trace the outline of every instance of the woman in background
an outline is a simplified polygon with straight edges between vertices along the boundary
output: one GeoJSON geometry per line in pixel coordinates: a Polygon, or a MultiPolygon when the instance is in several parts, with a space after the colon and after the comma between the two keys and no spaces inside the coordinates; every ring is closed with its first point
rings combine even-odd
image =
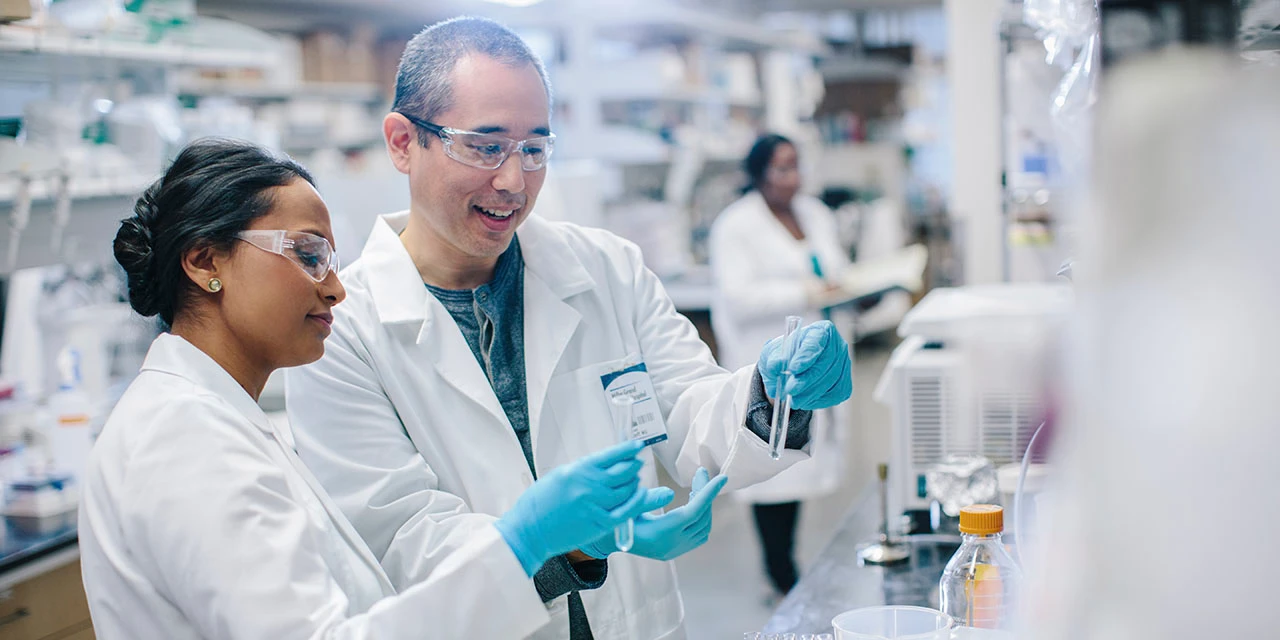
{"type": "MultiPolygon", "coordinates": [[[[757,361],[758,345],[779,334],[787,315],[802,316],[802,325],[823,319],[819,302],[836,288],[824,279],[838,277],[851,263],[838,242],[836,225],[830,210],[818,199],[802,194],[797,147],[782,135],[770,134],[758,138],[743,163],[749,182],[745,195],[717,216],[710,233],[710,259],[716,291],[710,312],[721,366],[731,370],[757,361]]],[[[797,464],[768,481],[740,490],[733,495],[753,503],[754,520],[763,548],[766,571],[777,594],[786,594],[799,579],[793,554],[800,500],[833,492],[839,483],[840,447],[828,411],[814,416],[811,459],[797,464]]]]}
{"type": "Polygon", "coordinates": [[[271,373],[278,368],[304,365],[321,357],[333,318],[330,309],[343,300],[328,212],[304,168],[246,143],[210,140],[192,143],[136,203],[134,216],[123,221],[114,243],[115,256],[127,273],[130,303],[143,316],[159,315],[169,329],[154,341],[141,371],[109,417],[91,455],[80,513],[82,574],[98,639],[135,638],[268,640],[336,638],[516,638],[528,635],[550,619],[529,577],[548,559],[606,536],[617,524],[670,501],[670,490],[640,490],[638,444],[619,445],[560,468],[534,483],[503,516],[494,521],[425,581],[396,594],[378,561],[296,455],[289,430],[273,425],[255,402],[271,373]]]}

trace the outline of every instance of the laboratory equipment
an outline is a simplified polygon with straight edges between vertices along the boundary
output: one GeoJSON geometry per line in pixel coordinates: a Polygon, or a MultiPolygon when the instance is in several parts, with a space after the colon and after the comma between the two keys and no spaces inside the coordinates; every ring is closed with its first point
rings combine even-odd
{"type": "Polygon", "coordinates": [[[59,390],[48,398],[50,418],[47,434],[54,467],[78,480],[82,478],[87,468],[90,453],[98,423],[99,412],[96,404],[84,391],[82,385],[80,352],[72,347],[66,347],[59,354],[56,362],[60,380],[59,390]]]}
{"type": "Polygon", "coordinates": [[[8,481],[5,486],[4,514],[16,529],[27,534],[41,534],[74,525],[79,501],[79,493],[73,477],[69,474],[53,473],[36,476],[16,478],[8,481]]]}
{"type": "Polygon", "coordinates": [[[950,616],[936,610],[913,606],[875,606],[847,611],[835,617],[832,622],[835,630],[835,640],[950,640],[953,622],[950,616]]]}
{"type": "MultiPolygon", "coordinates": [[[[890,406],[893,422],[890,497],[896,511],[929,508],[928,472],[949,454],[980,455],[998,466],[1020,462],[1037,427],[1044,421],[1046,412],[1044,363],[1057,341],[1057,332],[1072,305],[1071,285],[1020,283],[933,289],[905,318],[898,332],[905,339],[895,350],[875,390],[875,400],[890,406]]],[[[1043,462],[1043,451],[1032,451],[1032,462],[1043,462]]]]}
{"type": "Polygon", "coordinates": [[[927,472],[926,477],[929,497],[939,502],[942,510],[948,516],[955,517],[959,516],[961,508],[972,504],[993,502],[998,496],[998,482],[996,469],[986,457],[978,455],[949,455],[927,472]]]}
{"type": "Polygon", "coordinates": [[[859,549],[858,554],[860,563],[875,565],[886,565],[906,561],[910,556],[910,545],[895,542],[891,539],[889,522],[891,521],[887,487],[888,471],[888,465],[882,463],[878,465],[879,486],[882,512],[883,516],[879,541],[859,549]]]}
{"type": "Polygon", "coordinates": [[[972,505],[962,509],[960,515],[960,527],[962,543],[945,568],[940,583],[940,609],[955,619],[957,626],[985,629],[1006,630],[1010,628],[1022,585],[1021,570],[1003,545],[1003,509],[996,505],[972,505]]]}
{"type": "MultiPolygon", "coordinates": [[[[632,439],[632,430],[634,399],[631,395],[615,395],[610,398],[612,406],[612,416],[614,421],[616,434],[619,442],[625,442],[632,439]]],[[[627,552],[633,547],[635,534],[635,520],[629,520],[615,528],[615,545],[618,551],[627,552]]]]}
{"type": "Polygon", "coordinates": [[[769,447],[771,459],[777,460],[781,457],[781,453],[785,448],[791,405],[791,397],[787,390],[791,382],[792,374],[790,370],[791,362],[797,347],[796,333],[799,328],[801,320],[800,316],[786,316],[783,338],[784,369],[779,377],[770,432],[769,447]]]}

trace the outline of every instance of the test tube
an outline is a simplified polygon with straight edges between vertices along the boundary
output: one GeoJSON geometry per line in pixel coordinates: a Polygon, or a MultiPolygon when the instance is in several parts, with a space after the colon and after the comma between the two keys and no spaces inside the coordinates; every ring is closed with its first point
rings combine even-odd
{"type": "Polygon", "coordinates": [[[790,362],[795,353],[796,347],[796,334],[801,322],[801,318],[797,316],[787,316],[786,321],[783,342],[784,369],[778,379],[778,384],[775,395],[774,411],[770,429],[769,448],[771,459],[778,460],[785,448],[791,403],[791,396],[785,392],[791,380],[790,362]]]}
{"type": "MultiPolygon", "coordinates": [[[[632,440],[633,412],[634,399],[630,396],[624,395],[612,396],[610,401],[613,406],[613,415],[615,431],[619,443],[632,440]]],[[[615,545],[619,552],[628,552],[634,544],[634,520],[629,520],[615,528],[615,545]]]]}

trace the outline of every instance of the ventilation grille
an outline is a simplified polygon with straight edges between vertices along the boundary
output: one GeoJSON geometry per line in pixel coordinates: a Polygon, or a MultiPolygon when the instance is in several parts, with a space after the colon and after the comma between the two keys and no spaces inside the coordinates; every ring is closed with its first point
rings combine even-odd
{"type": "Polygon", "coordinates": [[[908,397],[908,405],[910,432],[910,452],[912,465],[921,468],[939,462],[945,453],[944,429],[950,424],[950,409],[945,377],[937,374],[913,376],[909,378],[908,397]]]}

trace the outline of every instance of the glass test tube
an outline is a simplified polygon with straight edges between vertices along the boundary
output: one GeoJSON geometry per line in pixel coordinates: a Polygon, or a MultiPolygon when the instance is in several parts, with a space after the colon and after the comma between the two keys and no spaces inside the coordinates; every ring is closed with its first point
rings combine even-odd
{"type": "MultiPolygon", "coordinates": [[[[613,406],[614,429],[619,443],[632,440],[633,412],[634,399],[630,396],[620,395],[611,397],[610,401],[613,406]]],[[[629,520],[615,528],[615,545],[619,552],[628,552],[634,544],[634,520],[629,520]]]]}
{"type": "Polygon", "coordinates": [[[778,384],[775,395],[774,410],[770,431],[769,446],[771,459],[777,460],[781,457],[781,453],[785,448],[791,405],[791,396],[785,392],[790,383],[791,378],[790,363],[796,351],[796,334],[801,322],[801,318],[797,316],[787,316],[786,321],[782,347],[784,360],[784,369],[778,379],[778,384]]]}

